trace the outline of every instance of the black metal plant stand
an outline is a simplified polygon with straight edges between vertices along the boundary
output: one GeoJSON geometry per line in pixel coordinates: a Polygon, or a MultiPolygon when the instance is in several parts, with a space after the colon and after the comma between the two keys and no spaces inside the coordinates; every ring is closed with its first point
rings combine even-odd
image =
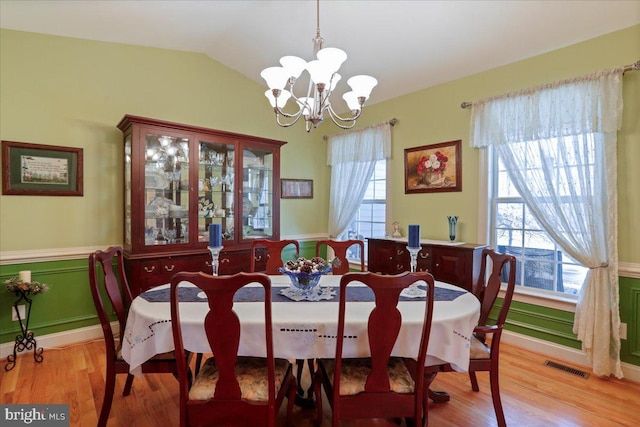
{"type": "Polygon", "coordinates": [[[43,360],[43,347],[37,348],[37,343],[33,332],[28,329],[31,310],[32,300],[29,298],[30,290],[26,290],[16,289],[16,293],[18,297],[13,306],[19,321],[21,333],[16,336],[13,353],[7,356],[7,363],[5,366],[5,371],[9,371],[15,367],[17,353],[27,350],[33,350],[33,355],[34,359],[37,363],[41,363],[43,360]],[[23,300],[26,306],[26,318],[22,319],[19,311],[18,306],[23,300]]]}

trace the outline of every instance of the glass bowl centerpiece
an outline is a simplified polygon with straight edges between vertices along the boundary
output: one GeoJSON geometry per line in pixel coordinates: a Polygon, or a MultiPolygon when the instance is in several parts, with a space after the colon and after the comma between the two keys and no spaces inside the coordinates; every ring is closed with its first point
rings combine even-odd
{"type": "Polygon", "coordinates": [[[299,259],[287,261],[284,267],[280,267],[278,270],[289,277],[294,288],[301,292],[305,293],[310,292],[313,288],[317,286],[321,276],[330,273],[334,264],[339,261],[336,259],[330,262],[320,257],[316,257],[309,259],[300,257],[299,259]]]}

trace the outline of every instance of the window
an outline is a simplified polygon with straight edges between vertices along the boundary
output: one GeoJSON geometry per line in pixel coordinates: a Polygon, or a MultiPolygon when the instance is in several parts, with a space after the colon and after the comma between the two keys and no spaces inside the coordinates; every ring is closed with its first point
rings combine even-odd
{"type": "MultiPolygon", "coordinates": [[[[537,292],[543,291],[560,293],[564,295],[577,295],[581,287],[588,269],[579,264],[567,254],[561,250],[536,220],[524,203],[513,183],[509,178],[506,169],[495,150],[491,150],[489,156],[493,173],[490,185],[492,197],[489,204],[491,223],[490,245],[500,252],[505,252],[513,255],[517,258],[516,277],[516,284],[537,292]]],[[[541,166],[535,156],[529,156],[526,173],[540,170],[541,166]]],[[[562,194],[568,194],[570,182],[559,180],[562,184],[562,194]]],[[[555,167],[553,172],[560,175],[561,168],[555,167]]],[[[526,149],[526,143],[523,152],[534,152],[526,149]]],[[[505,273],[503,280],[507,278],[505,273]]]]}
{"type": "Polygon", "coordinates": [[[347,230],[338,237],[340,239],[356,239],[363,240],[365,245],[365,253],[361,255],[359,246],[352,246],[347,253],[347,257],[350,261],[359,262],[363,255],[367,262],[367,254],[368,242],[365,238],[383,238],[386,233],[386,160],[377,160],[375,169],[367,187],[365,195],[355,216],[348,226],[347,230]]]}

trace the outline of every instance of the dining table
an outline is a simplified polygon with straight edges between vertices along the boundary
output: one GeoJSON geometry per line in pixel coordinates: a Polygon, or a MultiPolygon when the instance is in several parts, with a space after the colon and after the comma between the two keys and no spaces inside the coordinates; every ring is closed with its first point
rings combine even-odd
{"type": "MultiPolygon", "coordinates": [[[[296,293],[287,276],[271,275],[273,348],[276,357],[292,360],[323,358],[334,358],[338,317],[338,297],[340,276],[323,275],[315,292],[309,296],[296,293]]],[[[470,338],[479,318],[480,303],[473,294],[452,284],[436,281],[431,333],[427,353],[426,366],[449,363],[455,371],[468,371],[470,351],[470,338]]],[[[169,284],[150,289],[134,298],[130,307],[120,353],[130,367],[130,373],[140,376],[142,364],[156,355],[174,350],[169,299],[169,284]]],[[[234,299],[234,310],[240,319],[241,331],[239,356],[266,356],[264,341],[264,290],[256,284],[240,289],[234,299]]],[[[195,353],[212,353],[204,329],[204,318],[209,308],[204,292],[187,281],[179,284],[180,320],[185,350],[195,353]]],[[[368,357],[367,321],[369,313],[374,304],[372,291],[361,283],[362,289],[348,290],[343,357],[368,357]]],[[[424,312],[424,298],[401,297],[397,305],[403,319],[399,337],[391,355],[401,357],[413,357],[417,355],[424,312]]]]}

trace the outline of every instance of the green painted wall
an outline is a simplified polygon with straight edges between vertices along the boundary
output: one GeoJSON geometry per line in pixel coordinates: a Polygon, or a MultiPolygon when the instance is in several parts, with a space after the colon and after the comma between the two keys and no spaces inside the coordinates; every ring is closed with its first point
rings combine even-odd
{"type": "MultiPolygon", "coordinates": [[[[365,108],[359,124],[364,125],[376,123],[395,117],[400,121],[392,130],[393,141],[391,170],[392,188],[390,199],[393,212],[391,220],[400,222],[403,235],[407,233],[406,225],[412,223],[421,224],[422,238],[448,240],[447,215],[458,215],[458,236],[461,241],[483,243],[487,240],[479,238],[477,221],[479,174],[479,150],[469,147],[470,109],[460,109],[460,103],[498,95],[540,84],[634,63],[640,59],[640,25],[541,55],[403,96],[365,108]],[[404,149],[458,139],[462,140],[463,191],[450,193],[404,194],[404,149]]],[[[640,263],[640,193],[637,189],[640,184],[640,170],[637,166],[640,151],[640,71],[625,73],[623,84],[624,113],[622,130],[618,133],[619,203],[619,242],[620,262],[640,263]]]]}
{"type": "MultiPolygon", "coordinates": [[[[34,331],[36,337],[57,332],[95,325],[98,321],[88,284],[88,260],[79,260],[0,266],[0,279],[2,283],[22,270],[32,270],[32,280],[47,284],[50,288],[48,292],[32,296],[32,308],[29,329],[34,331]]],[[[14,295],[6,290],[5,286],[0,286],[0,343],[12,342],[20,331],[19,323],[11,321],[12,305],[16,299],[14,295]]]]}
{"type": "MultiPolygon", "coordinates": [[[[329,171],[322,134],[337,132],[329,123],[308,134],[301,128],[279,129],[262,94],[265,88],[204,55],[3,30],[0,35],[0,138],[6,140],[78,147],[84,148],[84,197],[0,196],[0,252],[99,246],[122,243],[122,134],[114,127],[124,114],[133,114],[289,141],[282,151],[282,177],[314,179],[314,199],[282,199],[281,235],[309,235],[327,233],[329,171]]],[[[478,152],[468,146],[470,111],[459,108],[460,103],[635,62],[640,58],[640,25],[634,27],[367,107],[357,126],[367,126],[395,117],[400,120],[393,130],[390,203],[392,210],[390,221],[399,220],[404,234],[408,223],[422,223],[423,238],[447,239],[446,215],[460,215],[458,234],[461,240],[482,243],[477,216],[479,175],[478,152]],[[404,149],[457,139],[463,139],[463,192],[404,195],[404,149]]],[[[81,260],[0,266],[0,281],[29,268],[36,279],[51,285],[51,292],[35,297],[32,327],[38,336],[96,323],[87,283],[86,260],[81,260]]],[[[624,124],[618,138],[620,262],[640,264],[640,191],[640,170],[635,164],[640,157],[640,72],[629,72],[624,77],[624,124]]],[[[572,347],[580,347],[571,331],[572,313],[515,302],[508,322],[512,330],[572,347]]],[[[640,366],[640,279],[621,278],[621,321],[628,323],[630,339],[623,341],[623,360],[640,366]]],[[[11,342],[18,328],[10,319],[12,296],[0,287],[0,342],[11,342]]],[[[305,257],[313,253],[314,243],[306,241],[301,251],[305,257]]]]}
{"type": "MultiPolygon", "coordinates": [[[[84,197],[0,196],[1,218],[0,251],[8,251],[105,245],[122,242],[122,134],[115,126],[125,113],[289,141],[282,149],[282,176],[288,178],[312,178],[318,183],[328,181],[328,169],[325,164],[326,151],[321,132],[306,133],[302,127],[284,129],[276,126],[274,116],[263,93],[265,88],[204,55],[166,50],[97,42],[6,30],[0,30],[0,131],[2,140],[80,147],[84,149],[84,197]]],[[[282,200],[282,234],[322,233],[327,227],[327,186],[316,184],[314,199],[282,200]]]]}

